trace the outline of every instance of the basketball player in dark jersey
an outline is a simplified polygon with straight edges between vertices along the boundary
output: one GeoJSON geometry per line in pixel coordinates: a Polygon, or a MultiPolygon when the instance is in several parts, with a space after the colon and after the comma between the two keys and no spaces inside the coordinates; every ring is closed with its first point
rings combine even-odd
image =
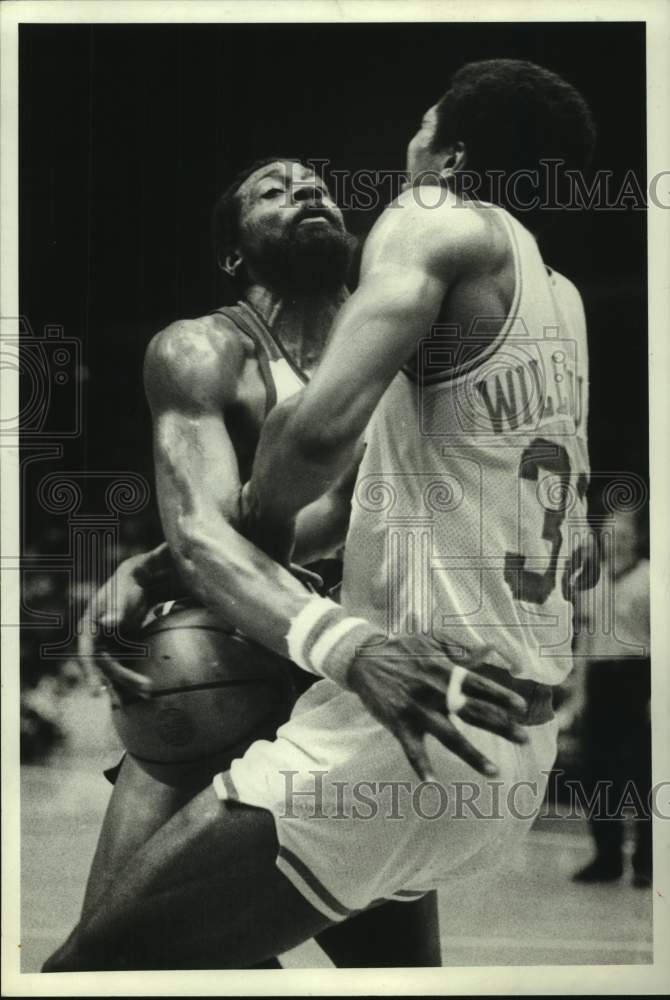
{"type": "MultiPolygon", "coordinates": [[[[531,809],[524,827],[510,814],[500,823],[448,818],[436,829],[409,812],[401,822],[296,822],[282,815],[276,776],[293,762],[315,760],[349,781],[390,774],[397,780],[412,777],[408,758],[424,775],[430,765],[422,741],[425,731],[439,737],[429,745],[440,783],[470,782],[477,773],[498,773],[490,759],[499,760],[502,782],[540,785],[556,754],[550,678],[570,667],[553,656],[542,658],[539,639],[523,621],[492,622],[521,656],[493,669],[517,698],[523,690],[528,704],[518,734],[506,713],[490,715],[492,672],[447,669],[447,703],[441,711],[418,681],[436,682],[436,657],[416,655],[422,644],[389,640],[381,628],[352,615],[368,600],[365,579],[373,585],[370,609],[383,587],[378,564],[365,562],[364,536],[356,525],[360,546],[344,553],[358,560],[352,605],[339,609],[321,597],[306,597],[276,563],[266,567],[274,599],[259,637],[258,611],[268,586],[253,571],[260,564],[256,548],[245,563],[233,533],[217,539],[221,506],[198,510],[193,477],[183,483],[206,438],[214,430],[221,443],[221,413],[240,400],[217,366],[210,336],[194,344],[175,330],[176,347],[164,352],[157,386],[149,387],[155,414],[162,399],[175,407],[167,376],[170,361],[184,360],[191,390],[180,406],[188,449],[166,460],[177,500],[172,528],[163,509],[166,533],[188,587],[243,630],[320,676],[273,744],[255,744],[124,863],[123,870],[103,889],[88,918],[46,968],[53,970],[154,966],[169,954],[172,967],[207,963],[215,941],[224,967],[248,965],[297,945],[357,907],[407,896],[493,870],[535,816],[531,809]],[[227,596],[240,580],[248,588],[241,606],[227,596]],[[384,637],[383,651],[369,655],[369,642],[384,637]],[[416,723],[408,739],[408,709],[416,723]]],[[[555,291],[530,234],[501,210],[488,216],[450,194],[434,209],[405,197],[384,214],[367,243],[360,287],[341,309],[321,367],[303,392],[288,398],[268,415],[250,489],[242,497],[245,528],[269,546],[278,527],[289,527],[281,558],[300,549],[298,509],[324,495],[347,472],[357,441],[389,383],[412,357],[433,322],[450,312],[467,330],[474,315],[499,316],[464,352],[467,369],[497,350],[521,302],[563,335],[585,338],[577,293],[562,280],[555,291]],[[272,469],[281,488],[272,495],[272,469]]],[[[523,63],[485,64],[459,73],[458,87],[429,112],[407,155],[412,171],[435,170],[452,177],[471,155],[472,167],[534,167],[541,157],[569,153],[569,163],[581,167],[591,136],[590,119],[581,96],[552,74],[523,63]]],[[[509,516],[518,482],[532,482],[540,463],[564,477],[564,452],[545,437],[513,456],[519,443],[492,413],[489,438],[502,431],[510,452],[479,453],[484,465],[509,464],[508,475],[498,477],[497,505],[501,489],[510,495],[485,525],[512,549],[508,560],[503,549],[489,569],[501,572],[491,591],[502,608],[523,615],[549,597],[567,615],[556,589],[564,510],[532,514],[530,537],[515,535],[509,516]],[[558,546],[546,557],[514,548],[536,536],[558,546]]],[[[376,413],[371,440],[376,458],[383,447],[411,487],[421,487],[415,473],[401,472],[413,446],[438,461],[437,428],[416,440],[412,391],[401,381],[380,421],[376,413]]],[[[268,218],[263,205],[286,191],[243,191],[239,256],[253,270],[253,258],[268,218]]],[[[544,380],[539,420],[546,437],[563,420],[572,440],[566,462],[581,458],[578,414],[544,380]]],[[[440,584],[452,605],[465,587],[481,582],[481,562],[448,579],[438,566],[440,584]]],[[[456,508],[462,539],[470,547],[477,540],[465,522],[475,496],[456,508]]],[[[475,643],[481,625],[445,606],[458,627],[472,630],[475,643]]],[[[457,402],[437,381],[435,408],[457,402]]],[[[526,359],[549,369],[557,350],[526,359]]],[[[240,487],[228,516],[240,525],[240,487]]],[[[297,217],[284,203],[281,231],[297,217]]],[[[513,411],[513,429],[535,414],[513,411]]]]}
{"type": "MultiPolygon", "coordinates": [[[[156,337],[146,356],[146,387],[154,418],[157,492],[169,546],[125,563],[90,611],[99,619],[111,612],[107,599],[113,590],[125,603],[119,615],[125,628],[139,623],[156,597],[202,592],[202,579],[180,532],[180,520],[189,510],[218,526],[219,543],[227,549],[230,577],[225,587],[226,618],[251,635],[269,616],[286,614],[278,601],[284,592],[304,594],[302,585],[243,539],[236,530],[238,489],[248,479],[261,426],[273,407],[302,388],[315,369],[334,317],[348,295],[345,284],[353,242],[321,179],[295,161],[268,160],[242,173],[218,203],[214,223],[219,264],[244,294],[238,304],[195,320],[177,322],[156,337]]],[[[389,903],[324,931],[317,939],[337,965],[352,966],[440,965],[435,893],[415,902],[389,903]]],[[[115,787],[96,852],[82,912],[84,922],[129,856],[193,796],[157,783],[127,756],[115,776],[115,787]]],[[[332,554],[344,543],[355,464],[324,498],[303,512],[293,562],[301,564],[332,554]]],[[[141,694],[145,680],[104,653],[103,667],[114,685],[141,694]]],[[[82,632],[82,658],[91,656],[92,629],[82,632]]],[[[217,945],[212,945],[210,964],[217,965],[217,945]]]]}

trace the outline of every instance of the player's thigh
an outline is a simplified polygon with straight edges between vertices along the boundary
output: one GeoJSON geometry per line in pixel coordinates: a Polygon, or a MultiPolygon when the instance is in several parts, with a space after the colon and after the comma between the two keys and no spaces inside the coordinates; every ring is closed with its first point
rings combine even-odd
{"type": "Polygon", "coordinates": [[[126,755],[122,762],[104,818],[87,884],[82,913],[82,917],[86,918],[107,884],[122,867],[126,860],[196,794],[196,790],[184,791],[172,788],[157,781],[144,772],[130,756],[126,755]]]}
{"type": "Polygon", "coordinates": [[[432,967],[441,965],[440,939],[436,892],[431,892],[422,898],[410,903],[390,902],[371,908],[344,922],[328,928],[317,937],[317,941],[337,967],[348,968],[383,967],[432,967]]]}
{"type": "Polygon", "coordinates": [[[212,954],[218,955],[217,968],[247,968],[292,948],[325,929],[331,922],[308,902],[276,866],[278,845],[273,815],[262,808],[220,802],[209,787],[178,812],[132,856],[108,888],[89,921],[81,923],[77,942],[78,956],[69,948],[50,971],[84,969],[185,969],[212,968],[212,954]]]}
{"type": "Polygon", "coordinates": [[[185,790],[173,788],[158,781],[142,770],[132,757],[126,755],[123,760],[105,816],[101,833],[108,853],[115,859],[120,860],[132,853],[159,829],[201,789],[196,788],[185,790]]]}

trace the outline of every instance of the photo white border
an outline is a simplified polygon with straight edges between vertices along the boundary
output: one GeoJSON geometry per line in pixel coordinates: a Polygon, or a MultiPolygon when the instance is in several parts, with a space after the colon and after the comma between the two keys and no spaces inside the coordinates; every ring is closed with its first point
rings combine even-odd
{"type": "MultiPolygon", "coordinates": [[[[39,974],[20,973],[19,840],[19,671],[18,627],[2,627],[2,929],[2,996],[55,996],[390,995],[663,994],[670,988],[670,822],[654,821],[654,965],[533,966],[388,970],[316,970],[39,974]]],[[[289,22],[441,21],[446,22],[647,21],[648,177],[670,169],[670,3],[666,0],[542,0],[505,2],[501,0],[383,0],[194,0],[190,3],[154,0],[7,0],[0,6],[1,112],[0,220],[1,225],[0,317],[18,317],[18,23],[289,22]]],[[[652,594],[652,661],[654,665],[652,709],[654,779],[670,773],[670,613],[670,573],[668,515],[670,508],[670,321],[670,211],[649,205],[649,294],[652,594]]],[[[2,622],[19,621],[18,575],[10,562],[19,550],[18,449],[4,440],[0,452],[2,463],[2,622]]],[[[3,380],[2,419],[18,413],[18,377],[12,391],[3,380]]]]}

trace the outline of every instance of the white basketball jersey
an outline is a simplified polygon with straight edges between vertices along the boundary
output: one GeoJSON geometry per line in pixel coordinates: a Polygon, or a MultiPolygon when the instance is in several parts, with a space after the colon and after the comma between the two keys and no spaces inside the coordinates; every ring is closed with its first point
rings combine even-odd
{"type": "Polygon", "coordinates": [[[588,412],[588,363],[584,313],[579,293],[567,279],[546,269],[533,236],[503,209],[486,206],[481,210],[497,212],[507,228],[515,257],[515,296],[501,331],[487,347],[484,332],[500,317],[479,317],[468,331],[447,325],[436,326],[420,347],[417,367],[401,371],[387,390],[368,427],[366,451],[356,484],[344,562],[343,602],[347,609],[374,622],[391,637],[415,635],[472,648],[488,642],[498,653],[488,659],[523,676],[554,685],[561,682],[571,669],[572,610],[570,588],[580,568],[580,546],[588,533],[585,496],[589,473],[586,431],[588,412]]]}

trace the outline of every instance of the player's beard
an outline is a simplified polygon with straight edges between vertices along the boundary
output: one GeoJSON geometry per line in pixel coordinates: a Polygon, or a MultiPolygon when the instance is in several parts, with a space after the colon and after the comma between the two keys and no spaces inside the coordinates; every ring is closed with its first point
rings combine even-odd
{"type": "Polygon", "coordinates": [[[263,285],[282,295],[298,296],[312,296],[335,291],[344,285],[349,274],[357,240],[344,230],[331,226],[308,224],[302,226],[294,225],[284,236],[260,239],[254,246],[245,248],[245,258],[249,269],[263,285]]]}

